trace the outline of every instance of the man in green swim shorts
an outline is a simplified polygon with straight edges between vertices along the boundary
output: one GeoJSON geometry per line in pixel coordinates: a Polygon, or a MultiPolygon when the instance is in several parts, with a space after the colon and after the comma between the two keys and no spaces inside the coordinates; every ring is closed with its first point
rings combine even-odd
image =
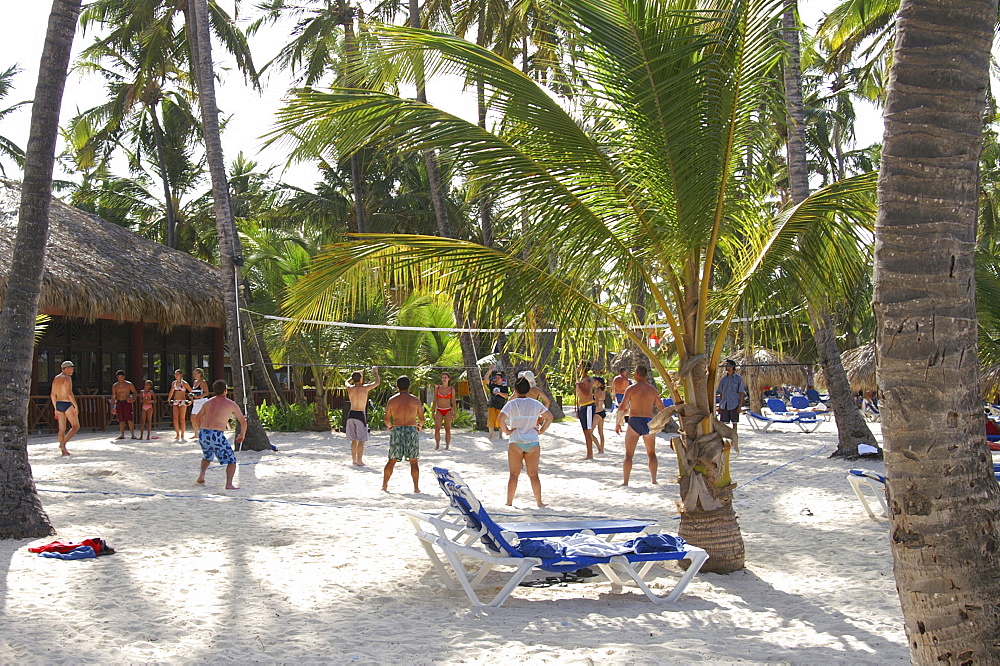
{"type": "Polygon", "coordinates": [[[419,454],[419,432],[422,428],[424,413],[422,402],[410,393],[410,379],[404,375],[398,378],[396,384],[399,392],[390,398],[386,406],[384,421],[390,432],[390,440],[387,464],[384,469],[382,490],[388,492],[387,484],[392,474],[396,462],[405,458],[409,460],[412,480],[414,485],[414,493],[420,493],[418,484],[419,476],[418,462],[419,454]]]}

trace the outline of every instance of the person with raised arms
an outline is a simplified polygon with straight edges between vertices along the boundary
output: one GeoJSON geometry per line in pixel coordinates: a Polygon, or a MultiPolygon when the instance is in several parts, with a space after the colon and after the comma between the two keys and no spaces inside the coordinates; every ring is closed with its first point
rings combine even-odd
{"type": "Polygon", "coordinates": [[[219,379],[213,383],[212,388],[215,395],[204,403],[200,413],[200,428],[198,432],[198,440],[203,452],[200,473],[196,481],[199,485],[205,483],[205,474],[213,459],[217,459],[220,464],[226,465],[226,490],[238,490],[233,483],[236,469],[236,457],[230,444],[224,433],[231,419],[239,422],[239,430],[235,439],[236,443],[243,443],[247,430],[247,422],[238,405],[227,397],[227,388],[225,380],[219,379]]]}
{"type": "Polygon", "coordinates": [[[380,379],[377,367],[373,366],[371,370],[373,377],[373,381],[369,383],[363,383],[364,378],[362,370],[353,372],[347,386],[350,409],[345,424],[345,434],[347,439],[351,441],[352,466],[364,466],[363,458],[364,446],[369,437],[367,407],[370,391],[380,385],[380,379]]]}

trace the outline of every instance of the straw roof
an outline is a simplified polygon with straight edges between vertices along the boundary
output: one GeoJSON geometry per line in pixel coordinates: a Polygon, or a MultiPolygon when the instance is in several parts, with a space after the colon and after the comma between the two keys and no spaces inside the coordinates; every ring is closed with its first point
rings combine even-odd
{"type": "Polygon", "coordinates": [[[779,386],[783,385],[802,386],[806,384],[806,366],[793,364],[799,363],[795,358],[765,347],[753,347],[749,351],[743,350],[731,357],[738,364],[738,371],[747,385],[768,386],[779,386]]]}
{"type": "MultiPolygon", "coordinates": [[[[875,343],[871,342],[859,347],[843,352],[841,358],[852,392],[877,392],[876,371],[875,343]]],[[[826,388],[825,375],[822,370],[816,374],[815,383],[819,388],[826,388]]]]}
{"type": "MultiPolygon", "coordinates": [[[[176,326],[223,327],[225,323],[221,273],[218,268],[184,253],[146,239],[126,229],[53,198],[50,213],[50,228],[41,291],[40,310],[46,313],[94,320],[102,317],[122,321],[155,323],[166,329],[176,326]]],[[[5,295],[18,218],[21,184],[0,178],[0,302],[5,295]]]]}

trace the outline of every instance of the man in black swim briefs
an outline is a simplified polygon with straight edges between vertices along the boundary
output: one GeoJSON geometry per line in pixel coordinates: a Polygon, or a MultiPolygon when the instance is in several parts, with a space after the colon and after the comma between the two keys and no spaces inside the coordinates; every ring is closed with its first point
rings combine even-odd
{"type": "Polygon", "coordinates": [[[80,430],[79,411],[72,388],[72,376],[76,368],[72,361],[66,360],[61,363],[61,373],[52,379],[50,396],[59,425],[58,432],[59,448],[63,456],[70,455],[66,447],[67,442],[80,430]],[[71,426],[68,430],[67,425],[71,426]]]}
{"type": "Polygon", "coordinates": [[[655,433],[650,433],[649,424],[655,412],[659,410],[661,403],[658,391],[647,381],[648,369],[643,365],[637,365],[634,375],[636,383],[627,388],[619,408],[619,416],[615,432],[621,434],[622,415],[628,413],[628,426],[625,435],[625,458],[623,462],[623,486],[628,486],[634,455],[640,436],[645,444],[652,484],[656,485],[658,464],[655,452],[655,433]]]}

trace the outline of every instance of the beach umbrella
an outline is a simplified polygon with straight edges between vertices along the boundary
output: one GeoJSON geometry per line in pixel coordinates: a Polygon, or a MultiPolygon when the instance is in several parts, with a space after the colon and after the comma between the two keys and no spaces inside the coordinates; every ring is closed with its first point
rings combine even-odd
{"type": "Polygon", "coordinates": [[[739,373],[743,378],[749,392],[751,408],[758,411],[762,405],[762,394],[765,387],[785,385],[805,386],[807,380],[806,373],[807,366],[792,357],[772,349],[761,347],[752,347],[741,351],[731,357],[737,364],[739,373]]]}

